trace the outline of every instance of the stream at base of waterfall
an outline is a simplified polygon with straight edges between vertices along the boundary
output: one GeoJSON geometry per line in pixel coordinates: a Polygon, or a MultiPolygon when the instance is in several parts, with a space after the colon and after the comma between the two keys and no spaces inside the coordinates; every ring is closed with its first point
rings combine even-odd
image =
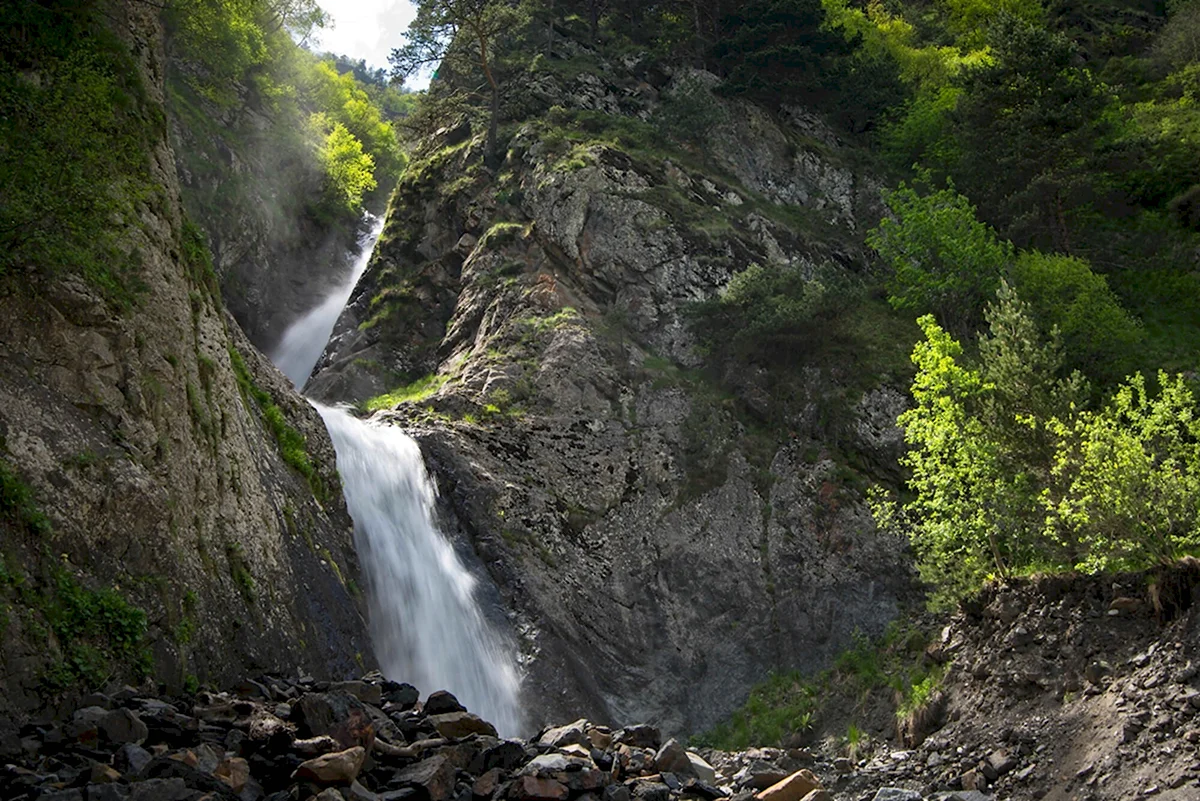
{"type": "MultiPolygon", "coordinates": [[[[381,669],[388,678],[413,684],[426,693],[443,688],[452,691],[468,709],[494,724],[503,736],[521,733],[520,683],[514,654],[484,618],[475,596],[476,581],[437,525],[435,514],[436,490],[426,470],[418,444],[398,427],[361,420],[345,411],[311,402],[324,419],[335,448],[347,504],[355,525],[355,545],[366,581],[371,638],[381,669]]],[[[383,221],[373,219],[351,273],[323,302],[292,324],[272,359],[298,386],[302,386],[320,357],[339,316],[366,267],[383,221]]]]}

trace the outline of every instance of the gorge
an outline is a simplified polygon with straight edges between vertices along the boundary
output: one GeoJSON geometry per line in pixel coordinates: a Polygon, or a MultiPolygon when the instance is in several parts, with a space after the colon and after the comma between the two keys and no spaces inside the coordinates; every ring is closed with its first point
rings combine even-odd
{"type": "Polygon", "coordinates": [[[1195,398],[1200,339],[1195,3],[1016,6],[781,0],[667,2],[500,0],[422,2],[389,71],[304,47],[325,16],[313,0],[16,0],[0,13],[0,798],[88,801],[241,797],[242,801],[824,801],[1190,798],[1200,784],[1200,419],[1195,398]],[[394,80],[427,59],[439,64],[428,91],[405,93],[394,80]]]}

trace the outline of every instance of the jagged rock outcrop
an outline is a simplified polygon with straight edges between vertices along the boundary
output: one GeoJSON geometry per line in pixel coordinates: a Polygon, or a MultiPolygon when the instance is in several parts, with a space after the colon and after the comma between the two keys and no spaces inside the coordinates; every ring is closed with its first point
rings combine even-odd
{"type": "MultiPolygon", "coordinates": [[[[285,668],[330,677],[361,671],[372,659],[361,615],[349,519],[337,483],[332,447],[318,416],[248,342],[224,310],[211,269],[185,235],[173,154],[162,131],[146,157],[159,192],[140,204],[138,218],[122,221],[121,246],[139,262],[141,287],[131,308],[115,308],[95,286],[63,269],[8,278],[0,303],[0,431],[5,483],[0,519],[0,642],[0,714],[17,717],[74,689],[135,677],[139,666],[173,688],[201,679],[226,680],[252,669],[285,668]]],[[[147,113],[161,113],[164,60],[157,6],[113,2],[106,10],[113,32],[129,46],[142,73],[147,113]]]]}
{"type": "Polygon", "coordinates": [[[885,385],[863,394],[855,360],[798,352],[785,391],[760,366],[718,363],[702,354],[685,316],[691,302],[713,296],[750,263],[806,271],[868,269],[859,234],[873,218],[877,186],[845,167],[836,136],[811,115],[795,110],[776,116],[747,103],[704,95],[715,119],[700,147],[717,155],[707,163],[689,151],[663,152],[652,136],[637,142],[588,109],[623,114],[636,134],[680,82],[709,83],[712,76],[681,71],[673,79],[610,64],[603,77],[540,75],[521,85],[521,127],[506,145],[508,159],[494,176],[478,167],[480,142],[465,125],[443,130],[416,159],[396,192],[380,243],[309,389],[329,400],[360,400],[430,373],[422,401],[402,403],[387,417],[418,438],[441,488],[448,524],[474,550],[500,588],[526,653],[530,694],[543,700],[537,714],[556,719],[583,713],[597,720],[654,719],[669,732],[696,732],[722,719],[770,670],[820,667],[847,644],[853,632],[878,633],[894,615],[910,584],[901,543],[876,534],[849,458],[885,464],[901,443],[895,427],[880,424],[899,394],[885,385]]]}

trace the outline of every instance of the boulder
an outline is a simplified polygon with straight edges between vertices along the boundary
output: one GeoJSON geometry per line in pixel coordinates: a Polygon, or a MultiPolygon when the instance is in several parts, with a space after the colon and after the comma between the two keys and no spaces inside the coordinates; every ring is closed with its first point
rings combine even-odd
{"type": "Polygon", "coordinates": [[[553,779],[533,776],[520,776],[509,788],[509,798],[519,801],[565,801],[569,794],[568,788],[563,784],[553,779]]]}
{"type": "Polygon", "coordinates": [[[662,745],[660,729],[646,724],[639,724],[619,730],[614,737],[614,742],[636,748],[658,749],[662,745]]]}
{"type": "Polygon", "coordinates": [[[432,715],[428,718],[441,736],[452,739],[464,738],[474,734],[478,734],[495,737],[497,732],[494,726],[490,723],[469,712],[463,711],[432,715]]]}
{"type": "Polygon", "coordinates": [[[431,716],[457,712],[466,712],[466,709],[450,691],[440,690],[431,694],[426,701],[424,707],[425,714],[431,716]]]}
{"type": "Polygon", "coordinates": [[[873,799],[873,801],[922,801],[922,794],[912,790],[900,788],[889,788],[879,789],[873,799]]]}
{"type": "Polygon", "coordinates": [[[688,751],[687,755],[690,765],[690,775],[694,776],[701,782],[708,785],[717,785],[716,771],[709,763],[696,753],[688,751]]]}
{"type": "Polygon", "coordinates": [[[141,744],[147,739],[149,732],[148,728],[137,714],[127,709],[118,709],[105,714],[99,721],[99,729],[110,742],[123,744],[128,743],[141,744]]]}
{"type": "Polygon", "coordinates": [[[455,784],[455,767],[444,754],[437,754],[408,767],[396,773],[391,785],[406,785],[420,790],[423,797],[431,801],[446,801],[452,794],[455,784]]]}
{"type": "Polygon", "coordinates": [[[295,771],[294,778],[324,785],[349,785],[356,779],[363,766],[366,756],[366,750],[360,745],[345,750],[322,755],[304,762],[295,771]]]}
{"type": "Polygon", "coordinates": [[[379,707],[383,704],[382,688],[378,685],[360,681],[346,681],[333,683],[329,688],[330,692],[339,692],[348,694],[356,698],[363,703],[379,707]]]}
{"type": "Polygon", "coordinates": [[[801,801],[814,790],[822,789],[821,783],[813,773],[806,769],[801,769],[779,782],[756,794],[757,801],[801,801]]]}
{"type": "Polygon", "coordinates": [[[685,776],[693,776],[691,765],[686,749],[673,738],[662,745],[656,754],[654,762],[656,769],[661,773],[670,773],[681,774],[685,776]]]}
{"type": "Polygon", "coordinates": [[[325,693],[306,693],[293,707],[292,718],[302,736],[308,738],[327,735],[336,740],[341,750],[359,746],[369,750],[375,739],[375,729],[366,707],[355,696],[340,692],[325,693]]]}
{"type": "Polygon", "coordinates": [[[589,742],[586,732],[587,719],[580,719],[568,725],[547,730],[537,739],[537,745],[549,747],[560,748],[570,745],[582,745],[589,742]]]}

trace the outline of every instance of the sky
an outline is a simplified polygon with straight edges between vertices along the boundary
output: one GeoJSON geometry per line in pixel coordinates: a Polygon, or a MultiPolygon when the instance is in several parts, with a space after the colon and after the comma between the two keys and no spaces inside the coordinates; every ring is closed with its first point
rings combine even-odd
{"type": "MultiPolygon", "coordinates": [[[[320,5],[332,18],[333,26],[319,32],[319,41],[312,46],[315,51],[325,50],[364,60],[372,67],[388,68],[387,57],[391,50],[401,44],[402,36],[415,14],[415,6],[406,0],[321,0],[320,5]]],[[[411,89],[426,89],[429,81],[428,75],[409,80],[406,86],[411,89]]]]}

